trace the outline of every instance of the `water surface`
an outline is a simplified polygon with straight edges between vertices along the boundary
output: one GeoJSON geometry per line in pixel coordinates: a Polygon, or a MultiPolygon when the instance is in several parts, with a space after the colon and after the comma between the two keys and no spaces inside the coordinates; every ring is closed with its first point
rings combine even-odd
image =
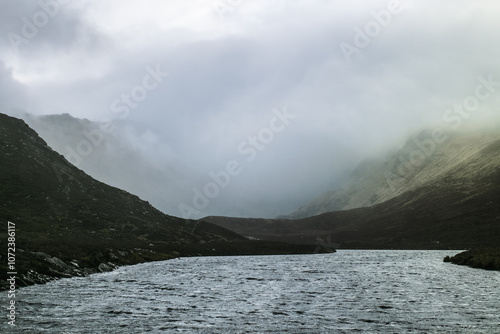
{"type": "MultiPolygon", "coordinates": [[[[121,268],[113,272],[93,275],[89,277],[65,279],[47,284],[19,289],[17,296],[18,315],[16,332],[39,333],[338,333],[500,333],[500,273],[468,268],[442,262],[444,255],[453,255],[456,251],[367,251],[341,250],[332,254],[275,256],[219,257],[184,258],[121,268]]],[[[5,321],[0,326],[1,332],[9,332],[5,321]]],[[[2,296],[2,304],[7,305],[6,296],[2,296]]]]}

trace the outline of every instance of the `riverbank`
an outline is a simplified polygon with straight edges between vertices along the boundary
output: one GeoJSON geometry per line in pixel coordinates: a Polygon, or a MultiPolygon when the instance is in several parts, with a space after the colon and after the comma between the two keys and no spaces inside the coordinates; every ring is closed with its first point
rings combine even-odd
{"type": "Polygon", "coordinates": [[[13,288],[50,281],[58,278],[80,276],[109,271],[121,266],[172,259],[176,257],[222,255],[249,255],[314,253],[316,245],[300,246],[264,241],[252,241],[239,234],[204,221],[183,219],[165,214],[137,196],[118,188],[103,183],[86,174],[52,149],[23,121],[0,113],[0,224],[5,227],[0,229],[0,240],[3,250],[0,254],[0,289],[13,288]]]}
{"type": "Polygon", "coordinates": [[[480,270],[463,270],[450,264],[444,264],[441,259],[451,251],[388,251],[340,250],[335,254],[315,255],[227,257],[194,257],[119,268],[115,274],[94,275],[90,278],[65,280],[20,290],[16,297],[16,311],[19,321],[11,332],[5,321],[0,324],[0,333],[49,333],[57,329],[59,333],[222,333],[318,333],[321,329],[326,333],[471,333],[498,333],[498,315],[500,311],[500,281],[492,278],[492,272],[480,270]]]}
{"type": "Polygon", "coordinates": [[[474,249],[463,252],[451,257],[447,256],[444,258],[444,262],[450,262],[459,265],[465,265],[474,268],[478,268],[488,270],[496,270],[500,271],[500,248],[483,248],[479,249],[474,249]]]}
{"type": "MultiPolygon", "coordinates": [[[[15,282],[16,288],[37,284],[42,284],[62,278],[82,277],[97,273],[112,271],[120,267],[148,262],[169,260],[180,257],[209,256],[273,255],[300,254],[308,254],[315,253],[316,245],[295,245],[276,242],[241,240],[242,241],[209,242],[168,245],[145,245],[125,248],[111,247],[100,247],[94,246],[93,248],[63,247],[60,244],[53,248],[42,248],[44,251],[31,251],[23,249],[17,249],[16,274],[15,282]]],[[[8,275],[6,266],[2,265],[0,275],[0,291],[9,289],[8,275]]],[[[0,261],[5,262],[0,253],[0,261]]]]}

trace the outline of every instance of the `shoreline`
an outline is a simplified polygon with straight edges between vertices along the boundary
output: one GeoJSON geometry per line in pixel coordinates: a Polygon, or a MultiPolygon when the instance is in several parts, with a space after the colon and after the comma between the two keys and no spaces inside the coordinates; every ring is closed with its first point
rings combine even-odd
{"type": "MultiPolygon", "coordinates": [[[[33,285],[43,284],[63,278],[82,277],[87,277],[93,274],[113,271],[121,267],[144,263],[171,260],[179,258],[193,257],[230,256],[275,255],[314,254],[315,245],[294,245],[262,241],[249,241],[245,242],[231,242],[200,245],[186,245],[185,249],[177,251],[156,252],[150,249],[144,249],[118,250],[109,248],[107,254],[97,253],[100,257],[99,261],[94,261],[93,265],[80,267],[78,260],[66,261],[42,252],[32,252],[22,251],[22,253],[29,253],[29,269],[16,277],[16,289],[33,285]]],[[[500,271],[500,248],[480,248],[461,252],[452,256],[446,256],[443,261],[455,264],[468,266],[472,268],[496,271],[500,271]]],[[[10,285],[4,278],[0,283],[0,291],[7,291],[10,285]]],[[[400,249],[372,249],[377,250],[396,251],[400,249]]],[[[25,258],[27,254],[23,254],[20,259],[25,258]]],[[[370,249],[358,249],[367,251],[370,249]]],[[[430,251],[431,249],[421,249],[430,251]]]]}
{"type": "Polygon", "coordinates": [[[462,252],[450,257],[451,256],[446,256],[443,261],[452,263],[458,265],[464,265],[472,268],[488,270],[496,271],[500,271],[500,248],[476,248],[478,249],[473,249],[462,252]]]}
{"type": "MultiPolygon", "coordinates": [[[[121,267],[151,262],[164,261],[179,258],[199,256],[232,256],[314,254],[315,245],[297,245],[264,241],[245,241],[202,243],[159,247],[155,249],[140,248],[122,249],[109,248],[89,250],[83,254],[67,254],[57,257],[47,252],[37,251],[30,251],[18,249],[17,258],[17,273],[15,283],[16,289],[37,284],[43,284],[63,278],[80,277],[87,277],[93,274],[113,271],[121,267]]],[[[6,291],[11,288],[6,275],[7,271],[5,267],[0,276],[0,291],[6,291]]]]}

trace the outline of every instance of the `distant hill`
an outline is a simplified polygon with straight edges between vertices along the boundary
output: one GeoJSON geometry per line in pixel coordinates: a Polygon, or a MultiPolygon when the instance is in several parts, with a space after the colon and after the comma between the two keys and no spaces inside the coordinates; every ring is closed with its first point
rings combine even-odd
{"type": "MultiPolygon", "coordinates": [[[[431,131],[423,131],[417,135],[410,137],[402,148],[387,159],[373,159],[362,162],[340,188],[323,194],[311,202],[292,213],[277,218],[292,219],[298,219],[318,215],[323,213],[371,206],[382,203],[406,192],[416,190],[422,187],[430,185],[442,179],[453,169],[460,165],[467,164],[467,160],[473,157],[487,146],[500,139],[500,131],[498,128],[482,132],[469,131],[460,133],[451,131],[440,135],[435,134],[431,131]]],[[[482,170],[472,170],[468,178],[474,180],[482,170]]]]}
{"type": "Polygon", "coordinates": [[[37,116],[24,113],[19,116],[46,141],[49,146],[83,171],[94,178],[107,184],[123,189],[151,202],[156,207],[163,212],[175,215],[180,215],[178,204],[191,198],[181,198],[178,190],[186,188],[183,180],[189,179],[185,174],[188,166],[182,166],[176,157],[173,148],[169,147],[168,138],[164,138],[147,127],[135,122],[133,124],[125,120],[117,120],[107,123],[94,122],[89,120],[76,118],[68,114],[37,116]]]}
{"type": "Polygon", "coordinates": [[[273,243],[249,241],[236,233],[207,222],[187,220],[166,215],[138,197],[120,189],[109,186],[94,179],[68,162],[64,157],[54,151],[29,127],[21,120],[0,114],[0,222],[3,227],[0,231],[0,278],[4,286],[7,272],[7,222],[15,224],[16,268],[19,277],[18,284],[22,285],[46,281],[56,277],[66,277],[110,270],[118,265],[133,264],[147,261],[168,259],[178,256],[208,255],[277,254],[313,252],[313,247],[300,247],[273,243]]]}
{"type": "Polygon", "coordinates": [[[498,246],[500,242],[500,140],[499,131],[482,134],[455,134],[440,145],[436,145],[435,150],[420,165],[408,166],[405,176],[395,176],[394,161],[400,157],[407,158],[415,151],[413,139],[399,152],[386,162],[376,162],[362,166],[354,174],[349,186],[329,197],[325,196],[299,211],[298,216],[312,214],[333,208],[340,210],[292,220],[285,219],[267,220],[218,217],[207,217],[203,219],[212,222],[246,236],[260,239],[301,243],[317,242],[319,237],[324,242],[328,236],[332,243],[340,244],[341,248],[381,248],[462,249],[486,246],[498,246]],[[355,206],[359,208],[347,209],[355,206]]]}

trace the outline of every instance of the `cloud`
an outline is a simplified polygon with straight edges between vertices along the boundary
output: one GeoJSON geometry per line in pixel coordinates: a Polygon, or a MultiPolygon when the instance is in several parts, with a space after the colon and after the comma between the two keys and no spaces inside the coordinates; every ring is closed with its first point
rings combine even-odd
{"type": "MultiPolygon", "coordinates": [[[[18,53],[12,52],[7,33],[21,31],[24,16],[29,19],[41,8],[34,2],[3,1],[0,5],[1,58],[8,70],[1,75],[10,81],[2,85],[0,93],[34,114],[64,113],[96,120],[119,117],[112,110],[112,103],[141,83],[149,66],[169,73],[168,77],[129,113],[126,122],[144,124],[149,130],[138,146],[147,151],[146,144],[161,148],[153,139],[164,138],[170,159],[177,159],[176,165],[189,166],[190,172],[178,193],[183,202],[194,190],[209,181],[208,172],[220,170],[230,160],[244,160],[236,147],[268,125],[273,109],[286,107],[297,116],[290,126],[282,132],[215,198],[202,214],[224,214],[272,216],[290,211],[341,181],[342,175],[363,158],[403,144],[408,134],[420,128],[443,124],[443,112],[472,93],[479,77],[491,74],[500,79],[500,72],[496,72],[500,46],[495,43],[500,5],[490,1],[447,3],[400,1],[400,11],[385,18],[387,24],[377,23],[397,1],[364,1],[353,3],[317,0],[264,0],[220,1],[230,6],[222,15],[209,1],[167,1],[152,0],[140,2],[112,0],[106,1],[68,2],[18,53]],[[358,49],[347,59],[341,47],[344,42],[358,49]],[[355,43],[360,30],[370,42],[361,47],[355,43]],[[379,29],[367,33],[366,29],[378,25],[379,29]]],[[[475,118],[496,119],[496,96],[483,103],[475,118]]]]}
{"type": "Polygon", "coordinates": [[[27,100],[26,87],[25,87],[14,79],[12,73],[12,68],[7,67],[0,59],[0,112],[8,112],[12,113],[14,109],[17,110],[26,109],[28,105],[27,100]]]}

